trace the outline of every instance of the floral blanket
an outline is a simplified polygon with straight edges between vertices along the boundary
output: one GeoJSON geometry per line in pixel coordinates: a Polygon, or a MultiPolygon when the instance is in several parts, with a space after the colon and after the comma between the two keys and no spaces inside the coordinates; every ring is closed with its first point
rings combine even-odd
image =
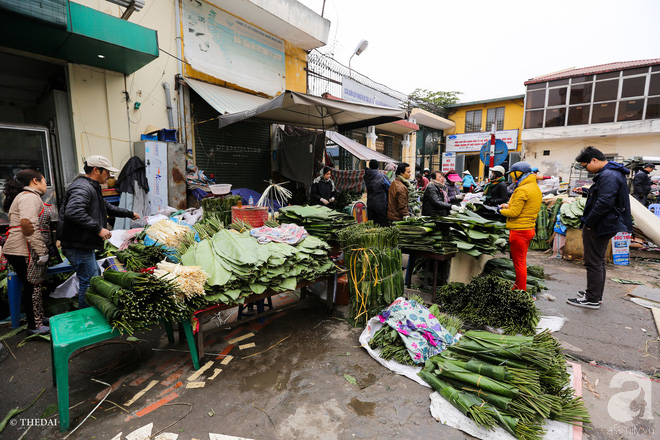
{"type": "Polygon", "coordinates": [[[418,364],[423,363],[430,357],[442,352],[449,346],[455,343],[455,339],[424,306],[413,300],[408,300],[404,298],[398,298],[386,309],[379,316],[380,321],[397,330],[405,344],[414,362],[418,364]]]}

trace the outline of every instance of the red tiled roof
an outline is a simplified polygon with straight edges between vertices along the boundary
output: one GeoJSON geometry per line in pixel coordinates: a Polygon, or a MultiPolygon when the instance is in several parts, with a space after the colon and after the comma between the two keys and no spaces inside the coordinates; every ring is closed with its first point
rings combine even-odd
{"type": "Polygon", "coordinates": [[[614,71],[625,70],[660,64],[660,58],[654,59],[632,61],[618,62],[599,65],[588,67],[572,69],[550,74],[540,76],[530,79],[524,83],[526,85],[541,82],[596,74],[614,71]]]}

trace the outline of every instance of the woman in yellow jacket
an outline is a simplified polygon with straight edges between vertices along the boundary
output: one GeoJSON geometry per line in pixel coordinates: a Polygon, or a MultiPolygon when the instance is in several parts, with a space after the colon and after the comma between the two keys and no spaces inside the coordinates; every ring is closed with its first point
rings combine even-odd
{"type": "Polygon", "coordinates": [[[513,288],[526,291],[527,279],[527,269],[526,258],[529,245],[535,234],[536,219],[539,213],[542,201],[542,194],[537,182],[536,176],[532,172],[531,166],[525,162],[519,162],[510,167],[509,173],[516,185],[508,204],[500,204],[500,213],[507,218],[506,226],[510,233],[510,255],[515,268],[516,278],[513,288]]]}

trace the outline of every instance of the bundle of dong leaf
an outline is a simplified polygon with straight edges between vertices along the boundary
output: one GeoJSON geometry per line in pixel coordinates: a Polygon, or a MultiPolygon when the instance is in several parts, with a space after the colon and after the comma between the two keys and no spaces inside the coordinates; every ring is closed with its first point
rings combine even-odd
{"type": "Polygon", "coordinates": [[[518,336],[503,336],[481,331],[468,331],[453,345],[439,355],[429,358],[419,376],[457,408],[480,426],[491,430],[497,423],[516,438],[526,440],[539,440],[543,437],[545,418],[571,424],[582,425],[591,421],[581,398],[574,396],[574,389],[570,387],[570,377],[566,369],[566,361],[559,342],[546,331],[532,337],[518,336]]]}
{"type": "Polygon", "coordinates": [[[220,221],[224,225],[229,225],[232,221],[232,207],[237,206],[239,201],[242,201],[242,196],[238,195],[219,198],[204,198],[201,202],[203,212],[202,223],[211,217],[220,221]]]}
{"type": "Polygon", "coordinates": [[[351,215],[333,210],[323,206],[305,205],[307,206],[294,205],[280,208],[278,219],[279,223],[293,223],[304,227],[309,234],[325,241],[337,241],[337,231],[338,231],[357,222],[351,215]]]}
{"type": "Polygon", "coordinates": [[[395,222],[394,225],[399,231],[399,247],[402,249],[429,252],[441,255],[447,255],[457,252],[457,247],[453,237],[450,234],[450,228],[453,223],[445,220],[445,217],[412,217],[406,220],[395,222]]]}
{"type": "Polygon", "coordinates": [[[323,241],[311,235],[295,246],[287,244],[272,242],[260,245],[250,234],[246,227],[242,232],[232,229],[222,229],[210,237],[190,246],[180,258],[185,266],[198,266],[209,276],[206,285],[206,295],[200,298],[206,301],[206,305],[218,303],[230,304],[243,303],[249,295],[263,293],[268,289],[280,292],[295,289],[298,283],[318,279],[335,271],[335,267],[328,255],[329,246],[323,241]]]}
{"type": "Polygon", "coordinates": [[[348,280],[350,296],[349,305],[349,320],[357,326],[364,326],[368,320],[390,304],[403,293],[404,284],[401,259],[401,250],[397,247],[399,232],[397,228],[393,227],[386,228],[374,226],[372,221],[351,226],[339,231],[338,235],[344,255],[344,261],[348,271],[348,280]]]}
{"type": "MultiPolygon", "coordinates": [[[[483,274],[488,274],[502,278],[511,281],[515,281],[516,276],[513,261],[507,258],[495,258],[488,261],[484,269],[483,274]]],[[[526,291],[530,294],[535,294],[543,290],[547,290],[544,278],[544,270],[542,266],[528,265],[527,268],[527,282],[526,291]]]]}
{"type": "Polygon", "coordinates": [[[136,243],[128,246],[129,247],[125,250],[115,252],[118,259],[129,271],[139,271],[143,269],[156,266],[156,264],[166,259],[166,252],[162,247],[154,245],[148,246],[142,244],[136,243]]]}
{"type": "Polygon", "coordinates": [[[439,288],[436,297],[436,302],[443,312],[459,317],[465,321],[475,325],[502,328],[506,334],[514,334],[533,335],[540,318],[540,312],[536,306],[530,294],[524,291],[512,289],[512,282],[493,275],[475,278],[469,284],[457,283],[450,283],[439,288]]]}
{"type": "Polygon", "coordinates": [[[550,236],[548,232],[548,227],[550,218],[547,206],[545,203],[542,203],[539,213],[536,220],[535,235],[530,243],[529,248],[531,250],[544,250],[548,249],[548,239],[550,236]]]}
{"type": "Polygon", "coordinates": [[[562,204],[560,210],[561,222],[569,228],[575,229],[579,229],[582,223],[581,218],[584,212],[584,208],[586,204],[586,198],[578,198],[571,203],[562,204]]]}
{"type": "MultiPolygon", "coordinates": [[[[413,366],[416,365],[397,330],[388,325],[384,324],[379,330],[375,332],[369,343],[370,348],[375,350],[380,348],[379,356],[386,360],[394,360],[400,364],[413,366]]],[[[452,336],[456,335],[462,326],[462,322],[460,319],[440,312],[437,305],[433,304],[428,310],[452,336]]],[[[424,301],[418,297],[411,297],[410,300],[414,300],[423,305],[424,301]]]]}
{"type": "Polygon", "coordinates": [[[486,219],[473,211],[467,210],[463,213],[453,213],[443,219],[452,223],[451,232],[451,236],[459,251],[474,257],[478,257],[483,254],[492,255],[499,251],[503,251],[506,247],[508,241],[507,234],[504,223],[486,219]]]}
{"type": "Polygon", "coordinates": [[[193,310],[183,301],[179,300],[182,296],[173,281],[160,278],[148,273],[122,272],[108,269],[104,272],[102,277],[93,277],[85,296],[87,303],[98,308],[106,318],[109,324],[120,331],[130,334],[137,330],[156,324],[161,319],[173,322],[178,322],[190,318],[193,310]]]}

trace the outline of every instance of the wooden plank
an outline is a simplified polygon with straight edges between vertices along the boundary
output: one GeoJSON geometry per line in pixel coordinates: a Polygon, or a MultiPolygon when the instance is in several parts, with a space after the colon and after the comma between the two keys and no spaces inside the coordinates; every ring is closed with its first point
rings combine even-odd
{"type": "Polygon", "coordinates": [[[655,323],[657,329],[660,334],[660,308],[656,307],[651,309],[655,323]]]}
{"type": "Polygon", "coordinates": [[[660,289],[644,285],[640,285],[635,288],[627,294],[630,296],[641,298],[651,301],[653,301],[660,304],[660,289]]]}

